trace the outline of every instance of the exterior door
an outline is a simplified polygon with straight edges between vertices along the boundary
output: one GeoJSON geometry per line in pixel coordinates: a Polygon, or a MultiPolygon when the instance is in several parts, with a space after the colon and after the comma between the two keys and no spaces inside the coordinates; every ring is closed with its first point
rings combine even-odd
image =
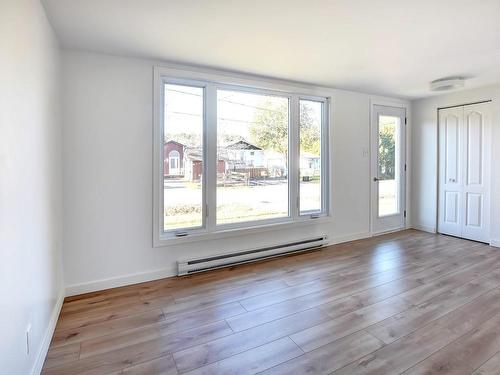
{"type": "Polygon", "coordinates": [[[438,231],[441,233],[489,243],[490,211],[490,205],[491,113],[490,102],[444,109],[439,111],[439,186],[438,231]]]}
{"type": "Polygon", "coordinates": [[[371,191],[371,201],[372,233],[376,234],[398,230],[405,227],[405,218],[406,164],[405,152],[406,138],[406,112],[404,108],[375,105],[372,108],[371,135],[371,168],[372,172],[371,191]]]}

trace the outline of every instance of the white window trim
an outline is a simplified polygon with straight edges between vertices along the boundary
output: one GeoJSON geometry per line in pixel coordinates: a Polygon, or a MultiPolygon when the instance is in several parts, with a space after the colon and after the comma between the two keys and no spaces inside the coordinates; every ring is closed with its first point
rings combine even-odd
{"type": "MultiPolygon", "coordinates": [[[[332,91],[327,89],[311,86],[299,86],[287,82],[268,79],[261,79],[246,75],[196,69],[187,69],[177,66],[154,66],[153,124],[154,128],[153,163],[153,247],[159,247],[190,242],[225,238],[270,230],[296,228],[306,225],[330,222],[332,213],[331,200],[331,167],[330,138],[332,122],[330,108],[332,91]],[[322,169],[322,191],[323,205],[321,213],[300,213],[298,205],[293,197],[299,198],[299,187],[298,168],[289,168],[289,217],[251,222],[229,224],[216,226],[215,215],[207,215],[207,209],[211,212],[216,209],[216,189],[207,187],[214,186],[217,163],[204,163],[203,180],[203,198],[206,204],[203,208],[203,227],[190,229],[187,237],[177,237],[171,232],[163,232],[163,209],[163,141],[164,137],[163,120],[163,86],[165,82],[203,87],[205,91],[204,114],[204,160],[217,160],[216,139],[217,121],[215,112],[216,104],[208,102],[216,100],[214,93],[217,89],[229,89],[288,97],[290,102],[290,124],[298,123],[299,99],[319,101],[324,102],[322,138],[322,169]]],[[[299,126],[291,126],[289,136],[290,166],[294,165],[299,166],[299,126]]]]}

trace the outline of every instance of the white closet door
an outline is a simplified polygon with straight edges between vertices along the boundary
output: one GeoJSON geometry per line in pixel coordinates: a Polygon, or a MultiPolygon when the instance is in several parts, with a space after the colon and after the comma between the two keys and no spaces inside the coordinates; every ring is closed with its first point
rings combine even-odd
{"type": "Polygon", "coordinates": [[[439,193],[438,232],[484,242],[489,242],[490,208],[490,171],[491,149],[490,143],[491,135],[491,111],[489,102],[445,109],[439,111],[439,193]]]}
{"type": "Polygon", "coordinates": [[[485,242],[489,242],[490,194],[491,126],[491,110],[489,102],[480,104],[464,106],[464,124],[463,128],[464,138],[462,154],[464,160],[462,167],[464,179],[463,190],[463,224],[462,237],[485,242]]]}
{"type": "Polygon", "coordinates": [[[439,146],[439,153],[440,157],[439,168],[439,213],[438,228],[440,233],[458,236],[462,236],[462,228],[463,216],[462,218],[463,185],[461,153],[463,148],[462,144],[463,114],[463,106],[445,109],[439,111],[439,133],[440,137],[439,146]]]}

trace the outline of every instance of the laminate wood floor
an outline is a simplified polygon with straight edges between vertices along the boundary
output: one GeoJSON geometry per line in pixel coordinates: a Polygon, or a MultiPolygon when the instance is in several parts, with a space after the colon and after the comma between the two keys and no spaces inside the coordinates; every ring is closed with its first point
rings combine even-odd
{"type": "Polygon", "coordinates": [[[474,242],[410,230],[389,235],[332,246],[322,250],[180,278],[171,278],[67,298],[64,303],[44,367],[43,374],[286,374],[500,374],[500,250],[474,242]]]}

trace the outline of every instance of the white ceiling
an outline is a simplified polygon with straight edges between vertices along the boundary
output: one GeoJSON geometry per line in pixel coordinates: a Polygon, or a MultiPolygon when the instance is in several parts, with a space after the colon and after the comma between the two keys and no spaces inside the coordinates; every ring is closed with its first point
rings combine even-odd
{"type": "Polygon", "coordinates": [[[500,0],[212,0],[43,0],[48,15],[64,47],[213,67],[366,92],[414,98],[431,95],[428,86],[429,81],[451,75],[462,75],[470,78],[465,85],[469,88],[500,82],[500,0]]]}

